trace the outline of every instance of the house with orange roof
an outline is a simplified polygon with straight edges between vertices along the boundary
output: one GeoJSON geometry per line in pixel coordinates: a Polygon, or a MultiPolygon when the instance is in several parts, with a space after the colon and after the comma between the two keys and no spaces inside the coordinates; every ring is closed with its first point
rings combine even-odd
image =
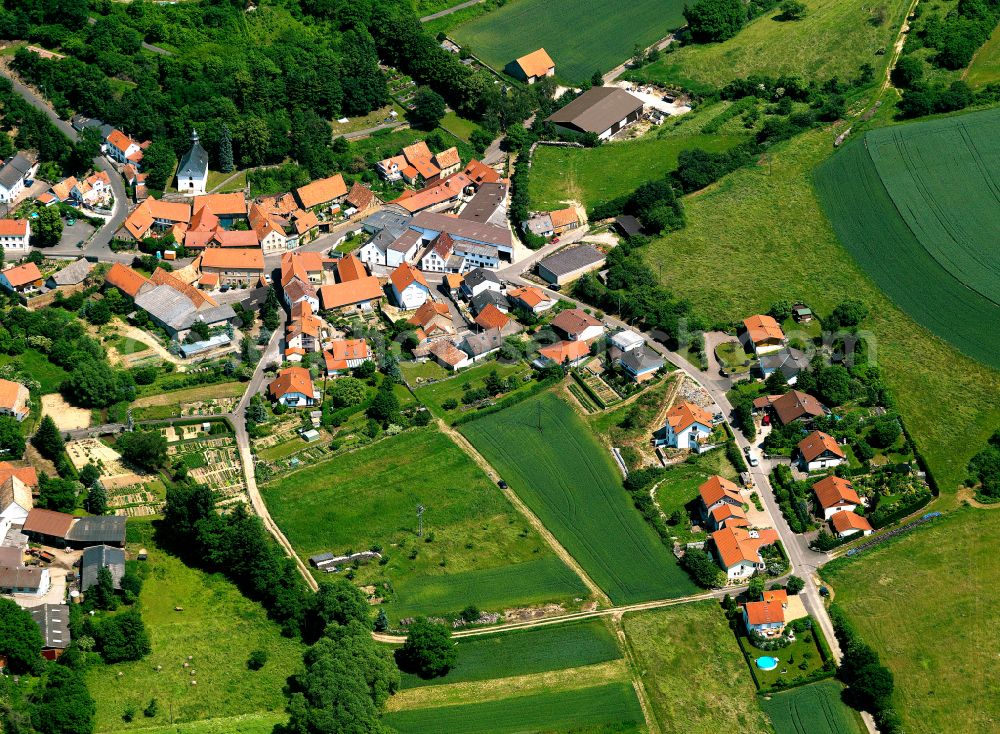
{"type": "Polygon", "coordinates": [[[777,532],[771,528],[756,530],[731,525],[711,533],[713,551],[718,562],[725,572],[729,581],[747,579],[757,572],[766,571],[766,565],[761,553],[763,547],[774,544],[779,538],[777,532]]]}
{"type": "Polygon", "coordinates": [[[774,318],[768,315],[755,315],[744,319],[738,335],[746,350],[752,352],[758,356],[782,349],[785,343],[785,336],[780,326],[774,318]]]}
{"type": "Polygon", "coordinates": [[[384,291],[377,277],[369,275],[358,279],[320,287],[319,293],[322,310],[337,310],[356,309],[362,312],[371,312],[378,300],[384,297],[384,291]]]}
{"type": "Polygon", "coordinates": [[[19,421],[23,421],[28,415],[30,411],[30,392],[25,386],[19,383],[4,379],[0,379],[0,415],[12,416],[19,421]]]}
{"type": "Polygon", "coordinates": [[[337,278],[339,282],[346,282],[363,278],[368,276],[369,274],[364,264],[351,252],[336,262],[336,268],[337,278]]]}
{"type": "Polygon", "coordinates": [[[474,185],[479,186],[485,183],[497,183],[501,181],[502,177],[497,171],[478,160],[472,158],[463,171],[474,185]]]}
{"type": "Polygon", "coordinates": [[[297,237],[297,245],[305,244],[311,241],[317,234],[319,227],[319,220],[315,213],[309,210],[305,210],[297,209],[290,214],[290,220],[295,233],[297,237]]]}
{"type": "Polygon", "coordinates": [[[754,633],[766,638],[780,637],[784,631],[786,621],[785,616],[785,608],[780,602],[763,600],[746,602],[743,607],[743,617],[745,627],[749,633],[754,633]]]}
{"type": "Polygon", "coordinates": [[[295,190],[295,194],[302,209],[309,210],[315,207],[327,206],[342,200],[348,195],[348,189],[342,175],[336,174],[329,177],[316,180],[295,190]]]}
{"type": "Polygon", "coordinates": [[[293,310],[293,318],[287,323],[285,341],[287,350],[298,350],[302,353],[313,353],[321,351],[323,341],[327,336],[329,327],[324,320],[313,314],[311,307],[307,301],[299,304],[293,310]]]}
{"type": "Polygon", "coordinates": [[[461,167],[461,158],[456,146],[454,146],[433,155],[433,163],[440,169],[440,176],[445,177],[458,171],[461,167]]]}
{"type": "Polygon", "coordinates": [[[289,246],[289,238],[285,230],[285,223],[278,217],[268,211],[265,207],[258,203],[252,203],[249,208],[248,216],[250,227],[256,234],[265,255],[285,251],[289,246]]]}
{"type": "Polygon", "coordinates": [[[108,156],[122,165],[130,164],[138,170],[140,168],[143,155],[142,151],[149,145],[149,141],[140,143],[118,129],[114,129],[108,136],[104,147],[108,156]]]}
{"type": "Polygon", "coordinates": [[[260,282],[264,274],[264,257],[261,249],[225,248],[209,248],[201,255],[200,270],[202,274],[213,273],[218,275],[221,285],[233,287],[247,287],[260,282]]]}
{"type": "Polygon", "coordinates": [[[275,379],[268,385],[268,392],[273,401],[289,407],[310,407],[319,403],[321,398],[313,383],[309,370],[305,368],[297,366],[279,370],[275,379]]]}
{"type": "Polygon", "coordinates": [[[418,308],[431,298],[431,291],[423,274],[408,262],[404,262],[395,269],[390,275],[390,283],[394,299],[397,305],[404,310],[413,310],[418,308]]]}
{"type": "Polygon", "coordinates": [[[543,47],[509,62],[503,70],[510,76],[530,85],[543,78],[554,76],[555,72],[555,64],[543,47]]]}
{"type": "Polygon", "coordinates": [[[29,261],[22,264],[0,271],[0,287],[12,293],[29,294],[38,290],[43,285],[43,278],[36,264],[29,261]]]}
{"type": "Polygon", "coordinates": [[[714,526],[712,529],[719,529],[729,518],[746,518],[743,508],[744,501],[739,488],[735,483],[718,475],[712,475],[699,486],[700,509],[703,520],[714,526]]]}
{"type": "Polygon", "coordinates": [[[139,293],[143,287],[149,284],[149,280],[131,268],[120,263],[114,263],[105,276],[105,284],[116,288],[124,294],[134,299],[139,293]]]}
{"type": "Polygon", "coordinates": [[[667,413],[664,427],[654,434],[654,443],[658,446],[699,451],[703,450],[705,440],[711,435],[713,428],[712,415],[704,409],[687,401],[679,401],[667,413]]]}
{"type": "Polygon", "coordinates": [[[402,152],[408,164],[417,171],[418,175],[427,183],[434,183],[441,176],[441,168],[434,163],[434,157],[426,142],[421,140],[403,148],[402,152]]]}
{"type": "Polygon", "coordinates": [[[872,535],[873,528],[869,521],[864,517],[851,510],[845,510],[836,512],[829,517],[834,534],[841,538],[845,538],[859,533],[864,536],[872,535]]]}
{"type": "Polygon", "coordinates": [[[16,259],[20,253],[27,253],[30,249],[30,240],[31,232],[29,219],[0,219],[0,246],[11,259],[16,259]]]}
{"type": "Polygon", "coordinates": [[[377,162],[376,169],[380,176],[386,181],[391,182],[400,180],[404,178],[404,173],[409,173],[410,175],[407,180],[415,180],[417,174],[416,169],[409,165],[404,155],[397,155],[377,162]]]}
{"type": "Polygon", "coordinates": [[[471,181],[463,172],[457,172],[432,184],[417,192],[408,191],[391,203],[411,214],[423,211],[443,211],[454,208],[455,204],[462,201],[467,188],[471,186],[471,181]]]}
{"type": "Polygon", "coordinates": [[[71,189],[71,197],[92,207],[106,202],[113,196],[110,177],[106,171],[97,171],[81,181],[77,181],[71,189]]]}
{"type": "Polygon", "coordinates": [[[363,217],[369,215],[381,206],[383,202],[370,188],[359,182],[355,182],[348,193],[344,200],[347,207],[344,213],[349,217],[363,217]]]}
{"type": "Polygon", "coordinates": [[[569,340],[590,342],[601,337],[604,332],[604,327],[600,320],[578,307],[560,312],[551,322],[552,327],[564,335],[569,340]]]}
{"type": "Polygon", "coordinates": [[[499,331],[504,331],[514,321],[492,303],[486,305],[476,316],[474,320],[477,326],[484,330],[488,330],[495,329],[499,331]]]}
{"type": "Polygon", "coordinates": [[[114,237],[126,241],[138,241],[157,234],[179,223],[189,224],[193,212],[187,203],[168,202],[149,197],[135,208],[129,215],[114,237]]]}
{"type": "Polygon", "coordinates": [[[522,309],[534,314],[540,314],[552,308],[555,304],[555,299],[549,297],[538,287],[530,285],[509,290],[506,295],[513,309],[522,309]]]}
{"type": "Polygon", "coordinates": [[[429,352],[441,366],[451,371],[456,371],[472,364],[473,362],[470,356],[450,341],[446,339],[442,339],[433,343],[430,347],[429,352]]]}
{"type": "Polygon", "coordinates": [[[574,367],[585,361],[590,355],[590,349],[586,342],[580,341],[562,341],[539,348],[539,358],[535,361],[536,365],[542,368],[556,365],[574,367]]]}
{"type": "Polygon", "coordinates": [[[247,218],[248,206],[245,194],[240,192],[222,193],[196,195],[193,199],[193,209],[196,211],[204,207],[219,219],[223,227],[230,228],[236,221],[247,218]]]}
{"type": "Polygon", "coordinates": [[[559,235],[568,230],[576,227],[580,224],[578,211],[573,207],[550,211],[549,216],[554,234],[559,235]]]}
{"type": "Polygon", "coordinates": [[[282,255],[281,262],[281,285],[284,287],[288,285],[295,279],[321,286],[328,265],[332,267],[333,261],[316,252],[290,252],[282,255]]]}
{"type": "Polygon", "coordinates": [[[846,454],[843,449],[833,437],[821,431],[813,431],[797,444],[797,458],[800,469],[805,472],[810,472],[833,468],[847,462],[846,454]]]}
{"type": "Polygon", "coordinates": [[[374,355],[368,343],[363,339],[339,339],[329,342],[324,352],[324,358],[326,369],[327,377],[334,378],[345,374],[351,370],[360,366],[366,362],[374,361],[374,355]]]}
{"type": "Polygon", "coordinates": [[[50,191],[58,202],[66,202],[70,200],[79,182],[75,176],[70,176],[57,183],[52,185],[50,191]]]}
{"type": "Polygon", "coordinates": [[[407,321],[408,325],[413,326],[417,333],[417,337],[420,342],[445,336],[453,335],[457,332],[448,304],[428,300],[418,308],[414,314],[407,321]]]}
{"type": "Polygon", "coordinates": [[[822,512],[824,519],[829,520],[836,513],[855,510],[862,502],[853,485],[849,480],[834,475],[830,475],[813,484],[812,488],[815,496],[817,509],[822,512]]]}

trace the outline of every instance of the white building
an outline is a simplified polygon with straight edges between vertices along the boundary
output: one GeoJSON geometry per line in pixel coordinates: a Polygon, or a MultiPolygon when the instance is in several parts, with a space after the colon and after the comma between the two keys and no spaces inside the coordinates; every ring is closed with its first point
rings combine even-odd
{"type": "Polygon", "coordinates": [[[397,305],[404,310],[414,310],[423,305],[431,296],[431,291],[422,273],[410,264],[404,262],[393,271],[389,277],[394,299],[397,305]]]}
{"type": "Polygon", "coordinates": [[[192,146],[181,160],[177,170],[177,190],[184,195],[190,196],[205,195],[208,173],[208,154],[200,143],[198,133],[193,129],[191,138],[192,146]]]}
{"type": "Polygon", "coordinates": [[[20,255],[27,255],[30,250],[30,224],[29,220],[0,219],[0,243],[6,255],[16,260],[20,255]]]}
{"type": "Polygon", "coordinates": [[[23,191],[36,174],[38,167],[38,163],[33,163],[19,152],[0,166],[0,202],[9,203],[14,201],[23,191]]]}
{"type": "Polygon", "coordinates": [[[712,432],[712,416],[702,408],[687,402],[681,401],[668,411],[664,428],[657,432],[654,437],[655,445],[673,448],[698,450],[699,446],[712,432]]]}

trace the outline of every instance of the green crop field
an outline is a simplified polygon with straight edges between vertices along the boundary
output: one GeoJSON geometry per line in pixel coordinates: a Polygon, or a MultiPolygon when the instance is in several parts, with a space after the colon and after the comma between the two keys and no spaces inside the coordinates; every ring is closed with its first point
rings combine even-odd
{"type": "Polygon", "coordinates": [[[194,734],[241,731],[254,734],[265,731],[263,721],[272,724],[285,720],[282,687],[287,677],[301,664],[302,644],[282,636],[277,625],[269,620],[261,606],[244,598],[236,587],[220,575],[209,575],[189,567],[156,546],[149,519],[129,519],[129,548],[132,554],[143,546],[149,551],[148,570],[139,603],[153,652],[140,662],[90,666],[85,679],[97,704],[96,731],[121,732],[167,725],[173,720],[175,727],[167,730],[194,734]],[[131,724],[121,718],[128,706],[141,712],[153,697],[157,699],[159,713],[152,719],[139,715],[131,724]],[[250,671],[245,663],[254,649],[266,649],[269,659],[260,671],[250,671]],[[238,726],[227,717],[246,718],[246,727],[238,726]],[[191,656],[190,670],[182,665],[191,656]],[[225,723],[211,721],[222,717],[225,723]]]}
{"type": "Polygon", "coordinates": [[[691,594],[697,590],[653,530],[632,505],[610,455],[568,404],[550,392],[462,426],[461,431],[502,475],[596,583],[616,603],[628,603],[691,594]]]}
{"type": "Polygon", "coordinates": [[[719,605],[712,600],[656,610],[624,615],[623,622],[629,645],[633,652],[655,715],[662,731],[690,734],[712,734],[729,731],[745,734],[766,734],[772,731],[758,705],[753,683],[735,638],[719,605]]]}
{"type": "Polygon", "coordinates": [[[627,74],[627,78],[699,88],[707,86],[720,87],[734,79],[752,74],[793,74],[808,79],[825,79],[836,75],[843,79],[856,77],[862,64],[869,63],[878,68],[884,68],[887,55],[877,56],[877,50],[891,46],[909,3],[905,0],[888,0],[882,3],[873,3],[868,0],[805,0],[807,11],[803,20],[786,23],[775,19],[782,13],[776,9],[750,23],[733,38],[721,43],[688,45],[662,56],[660,60],[627,74]]]}
{"type": "Polygon", "coordinates": [[[995,512],[962,508],[855,558],[834,561],[821,572],[834,588],[836,602],[845,612],[864,641],[874,646],[895,677],[896,710],[902,715],[904,730],[913,734],[928,734],[945,731],[984,734],[995,731],[1000,716],[1000,699],[987,693],[1000,688],[1000,667],[996,666],[994,641],[1000,620],[1000,607],[992,603],[998,567],[996,550],[1000,545],[1000,529],[995,512]]]}
{"type": "Polygon", "coordinates": [[[643,182],[663,177],[676,168],[678,155],[682,150],[696,147],[711,151],[725,151],[744,139],[734,135],[647,135],[637,140],[605,144],[595,148],[576,148],[540,146],[534,154],[529,182],[529,191],[533,209],[552,209],[562,207],[569,201],[577,201],[588,207],[630,192],[643,182]]]}
{"type": "Polygon", "coordinates": [[[983,85],[1000,81],[1000,25],[998,25],[991,37],[978,51],[969,66],[966,75],[966,80],[971,86],[978,87],[983,85]]]}
{"type": "Polygon", "coordinates": [[[542,693],[482,702],[391,712],[382,719],[401,734],[425,734],[429,732],[447,732],[451,734],[513,734],[521,732],[561,732],[570,731],[581,734],[613,731],[617,734],[645,731],[643,714],[634,690],[630,684],[618,682],[598,686],[542,693]]]}
{"type": "Polygon", "coordinates": [[[635,45],[647,47],[683,24],[682,0],[631,0],[625,13],[597,0],[517,0],[453,29],[449,35],[500,72],[512,60],[543,46],[555,63],[557,77],[575,84],[590,78],[595,71],[605,72],[626,61],[632,55],[635,45]]]}
{"type": "Polygon", "coordinates": [[[717,185],[684,199],[687,227],[653,242],[644,253],[666,286],[687,299],[707,321],[735,321],[765,310],[778,299],[802,300],[824,317],[843,299],[856,298],[867,304],[872,314],[864,326],[875,335],[877,355],[908,428],[944,493],[952,493],[966,476],[966,463],[1000,424],[1000,374],[968,357],[909,318],[878,287],[838,241],[810,182],[811,171],[831,154],[833,132],[817,129],[773,148],[767,164],[738,170],[717,185]],[[949,405],[950,420],[941,421],[940,405],[949,405]]]}
{"type": "Polygon", "coordinates": [[[762,707],[770,718],[777,734],[862,734],[865,730],[858,720],[858,715],[841,701],[842,685],[836,681],[828,680],[774,694],[761,702],[762,707]]]}
{"type": "Polygon", "coordinates": [[[389,559],[385,566],[373,564],[357,569],[357,581],[368,583],[390,581],[396,593],[388,598],[387,611],[393,619],[418,614],[457,612],[471,603],[496,612],[510,605],[569,600],[587,596],[587,590],[511,506],[501,492],[449,438],[432,428],[410,431],[282,477],[261,489],[272,515],[302,558],[323,551],[360,551],[379,544],[389,559]],[[424,538],[417,538],[416,505],[424,504],[424,538]]]}
{"type": "Polygon", "coordinates": [[[492,634],[457,640],[458,659],[456,664],[445,677],[426,680],[411,674],[403,674],[402,687],[407,688],[518,676],[595,664],[621,658],[621,653],[613,634],[604,620],[592,619],[575,623],[547,626],[521,631],[492,634]]]}
{"type": "Polygon", "coordinates": [[[959,116],[873,130],[830,159],[819,169],[816,180],[821,199],[841,241],[885,292],[917,321],[970,355],[992,366],[1000,367],[1000,331],[982,328],[1000,321],[1000,258],[994,233],[1000,225],[1000,108],[959,116]]]}

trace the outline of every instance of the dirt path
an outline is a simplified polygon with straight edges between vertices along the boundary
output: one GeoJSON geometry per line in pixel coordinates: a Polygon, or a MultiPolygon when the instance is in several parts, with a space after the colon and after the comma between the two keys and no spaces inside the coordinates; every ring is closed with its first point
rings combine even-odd
{"type": "Polygon", "coordinates": [[[878,99],[886,90],[893,86],[891,80],[891,74],[895,67],[902,52],[910,28],[909,23],[909,18],[914,12],[920,0],[912,0],[905,16],[896,40],[893,47],[893,54],[887,65],[885,78],[877,96],[878,99]]]}
{"type": "Polygon", "coordinates": [[[956,500],[959,502],[966,502],[973,507],[984,510],[993,510],[1000,509],[1000,503],[992,504],[985,504],[976,499],[974,489],[967,487],[961,487],[956,494],[956,500]]]}
{"type": "MultiPolygon", "coordinates": [[[[543,538],[562,561],[577,574],[600,603],[609,607],[612,603],[610,599],[587,574],[568,551],[560,543],[541,521],[512,490],[506,490],[505,495],[514,506],[543,538]]],[[[472,445],[463,435],[438,419],[439,428],[454,441],[490,478],[495,483],[502,479],[489,463],[472,445]]]]}
{"type": "Polygon", "coordinates": [[[118,329],[118,333],[122,336],[136,340],[144,344],[158,356],[166,361],[171,362],[179,367],[179,371],[184,371],[184,362],[164,348],[155,338],[151,338],[149,333],[131,325],[121,324],[118,329]]]}

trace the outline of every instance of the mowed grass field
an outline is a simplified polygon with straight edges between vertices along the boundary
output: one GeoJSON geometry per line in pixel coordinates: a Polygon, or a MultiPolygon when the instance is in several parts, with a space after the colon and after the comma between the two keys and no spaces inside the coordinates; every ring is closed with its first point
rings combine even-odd
{"type": "Polygon", "coordinates": [[[629,603],[691,594],[697,590],[656,534],[630,502],[612,458],[570,406],[550,391],[500,412],[461,426],[461,431],[505,479],[588,574],[615,603],[629,603]]]}
{"type": "Polygon", "coordinates": [[[572,83],[579,83],[590,78],[595,71],[605,72],[626,61],[632,54],[635,46],[647,47],[684,23],[682,0],[630,0],[627,9],[616,8],[598,0],[518,0],[452,29],[450,35],[495,69],[502,71],[507,63],[540,47],[545,48],[555,64],[557,77],[572,83]]]}
{"type": "Polygon", "coordinates": [[[774,694],[761,701],[761,706],[770,719],[777,734],[863,734],[865,730],[856,712],[845,705],[840,697],[844,687],[836,681],[826,680],[774,694]]]}
{"type": "Polygon", "coordinates": [[[733,38],[721,43],[684,46],[639,70],[628,72],[627,78],[696,88],[708,86],[721,87],[734,79],[754,74],[790,74],[817,80],[838,76],[843,79],[856,77],[862,64],[869,63],[878,68],[884,68],[888,55],[876,56],[878,49],[891,47],[909,3],[905,0],[887,0],[878,4],[865,0],[804,0],[808,10],[801,21],[785,22],[775,19],[782,14],[776,9],[752,21],[733,38]]]}
{"type": "Polygon", "coordinates": [[[973,88],[1000,81],[1000,25],[997,26],[991,37],[977,52],[969,66],[965,78],[973,88]]]}
{"type": "Polygon", "coordinates": [[[711,321],[736,321],[754,313],[764,312],[779,299],[802,300],[823,316],[846,298],[860,299],[872,312],[864,326],[874,334],[877,356],[911,434],[944,493],[953,493],[965,476],[968,459],[979,450],[1000,423],[1000,374],[967,356],[914,321],[895,305],[840,244],[824,213],[810,179],[812,171],[831,154],[834,130],[814,130],[775,147],[766,164],[739,170],[712,187],[684,199],[687,224],[685,229],[654,241],[645,251],[649,263],[671,290],[690,300],[698,312],[711,321]],[[940,405],[949,405],[949,420],[941,420],[940,405]]]}
{"type": "Polygon", "coordinates": [[[139,603],[153,652],[142,661],[90,667],[86,675],[87,685],[97,703],[96,731],[121,732],[156,726],[186,734],[214,734],[218,732],[243,732],[257,734],[285,719],[282,689],[287,677],[301,665],[302,643],[282,636],[277,625],[268,620],[263,607],[247,599],[222,575],[209,575],[189,567],[156,546],[149,519],[129,519],[129,555],[144,547],[149,551],[148,568],[139,603]],[[269,659],[260,671],[251,671],[245,666],[251,651],[265,649],[269,659]],[[158,701],[158,714],[150,719],[140,714],[153,697],[158,701]],[[125,723],[121,716],[130,705],[140,712],[132,723],[125,723]],[[182,667],[188,656],[193,656],[189,668],[182,667]]]}
{"type": "Polygon", "coordinates": [[[817,171],[816,185],[825,210],[844,246],[887,294],[918,322],[971,356],[1000,368],[1000,329],[983,327],[1000,322],[1000,252],[996,247],[996,232],[1000,226],[1000,108],[870,131],[824,163],[817,171]]]}
{"type": "Polygon", "coordinates": [[[894,672],[896,708],[903,719],[904,730],[913,734],[945,732],[985,734],[995,732],[1000,715],[1000,698],[991,694],[1000,688],[1000,667],[996,663],[996,630],[1000,624],[1000,609],[995,602],[995,584],[999,567],[1000,527],[995,513],[965,507],[854,558],[831,562],[822,572],[835,591],[835,603],[844,610],[863,640],[877,649],[882,661],[894,672]]]}
{"type": "Polygon", "coordinates": [[[691,734],[711,734],[728,731],[744,734],[770,734],[773,730],[758,704],[755,688],[738,644],[718,603],[707,601],[624,615],[624,628],[661,731],[691,734]]]}
{"type": "Polygon", "coordinates": [[[390,560],[384,565],[373,564],[357,569],[357,582],[389,581],[396,593],[385,606],[391,619],[421,614],[456,613],[470,603],[495,612],[516,605],[566,601],[589,595],[585,586],[556,556],[488,478],[450,439],[432,427],[408,432],[281,477],[261,489],[273,517],[303,559],[318,552],[362,551],[379,545],[390,560]],[[416,505],[424,505],[424,537],[417,538],[416,505]]]}
{"type": "Polygon", "coordinates": [[[403,673],[402,688],[456,683],[526,675],[601,663],[621,658],[622,654],[608,625],[603,619],[591,619],[580,622],[545,626],[532,629],[457,639],[458,662],[445,677],[426,680],[414,675],[403,673]]]}
{"type": "Polygon", "coordinates": [[[533,156],[529,188],[533,208],[542,210],[559,208],[569,201],[581,202],[586,207],[629,193],[642,183],[663,177],[676,168],[678,155],[683,149],[700,148],[715,152],[727,150],[744,139],[734,135],[706,135],[702,134],[665,136],[650,134],[637,140],[605,144],[595,148],[574,148],[547,146],[539,146],[533,156]]]}

